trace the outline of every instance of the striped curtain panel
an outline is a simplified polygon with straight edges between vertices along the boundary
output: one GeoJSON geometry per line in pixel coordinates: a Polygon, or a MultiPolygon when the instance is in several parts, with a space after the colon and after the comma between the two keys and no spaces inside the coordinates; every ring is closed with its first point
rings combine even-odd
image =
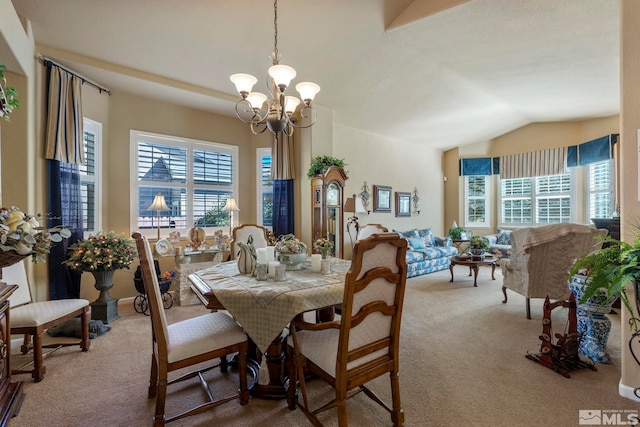
{"type": "Polygon", "coordinates": [[[271,178],[275,180],[279,180],[294,179],[295,175],[293,142],[293,136],[286,136],[284,133],[280,132],[273,137],[272,152],[272,159],[271,178]]]}
{"type": "Polygon", "coordinates": [[[72,164],[85,164],[85,158],[83,144],[83,118],[81,96],[82,79],[50,63],[49,64],[48,116],[47,121],[46,150],[46,158],[72,164]]]}
{"type": "Polygon", "coordinates": [[[560,174],[566,172],[567,164],[567,147],[561,147],[542,151],[510,155],[500,157],[500,179],[506,179],[521,178],[543,176],[560,174]]]}
{"type": "Polygon", "coordinates": [[[273,180],[273,213],[272,222],[273,232],[276,237],[287,234],[294,234],[294,194],[293,181],[295,174],[293,144],[293,136],[287,136],[281,132],[274,136],[272,151],[272,163],[271,176],[273,180]]]}

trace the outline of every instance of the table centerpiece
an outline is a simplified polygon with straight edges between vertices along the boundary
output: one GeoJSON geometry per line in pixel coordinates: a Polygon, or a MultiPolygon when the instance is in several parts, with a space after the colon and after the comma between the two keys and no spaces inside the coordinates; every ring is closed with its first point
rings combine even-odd
{"type": "Polygon", "coordinates": [[[285,265],[287,270],[295,270],[300,269],[307,257],[307,246],[292,234],[288,234],[279,237],[274,249],[276,251],[278,260],[285,265]]]}

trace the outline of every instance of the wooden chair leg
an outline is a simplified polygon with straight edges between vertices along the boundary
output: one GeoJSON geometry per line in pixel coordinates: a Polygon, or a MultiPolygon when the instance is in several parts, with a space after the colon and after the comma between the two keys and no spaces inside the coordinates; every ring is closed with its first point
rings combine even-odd
{"type": "Polygon", "coordinates": [[[527,319],[531,319],[530,299],[531,298],[526,298],[526,315],[527,319]]]}
{"type": "Polygon", "coordinates": [[[31,335],[29,334],[24,334],[23,341],[23,343],[21,347],[21,353],[23,354],[27,354],[31,346],[31,335]]]}
{"type": "Polygon", "coordinates": [[[158,380],[157,389],[156,404],[155,415],[153,419],[154,423],[154,426],[163,426],[165,423],[165,409],[166,397],[168,382],[167,373],[166,369],[161,369],[160,376],[158,380]]]}
{"type": "Polygon", "coordinates": [[[392,372],[390,375],[391,388],[392,396],[392,407],[391,418],[394,426],[398,426],[403,425],[404,421],[404,413],[401,406],[400,394],[399,377],[398,372],[392,372]]]}
{"type": "Polygon", "coordinates": [[[83,352],[88,351],[90,346],[89,329],[88,325],[89,321],[89,310],[85,309],[82,313],[81,318],[81,339],[80,346],[83,352]]]}
{"type": "Polygon", "coordinates": [[[46,372],[46,368],[43,363],[42,342],[42,334],[34,334],[33,339],[34,366],[34,368],[32,371],[32,377],[37,383],[43,379],[46,372]]]}
{"type": "Polygon", "coordinates": [[[154,354],[152,354],[152,359],[151,363],[150,376],[149,384],[148,397],[151,398],[155,397],[157,395],[158,375],[158,369],[157,362],[156,358],[154,354]]]}

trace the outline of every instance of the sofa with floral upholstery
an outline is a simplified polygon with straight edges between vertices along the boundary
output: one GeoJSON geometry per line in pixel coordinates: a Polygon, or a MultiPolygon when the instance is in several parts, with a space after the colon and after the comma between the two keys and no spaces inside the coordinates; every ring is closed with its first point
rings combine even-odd
{"type": "Polygon", "coordinates": [[[452,241],[449,237],[443,238],[434,236],[430,228],[416,229],[406,231],[392,230],[408,241],[408,247],[406,257],[408,268],[408,272],[407,277],[413,277],[449,268],[451,257],[457,255],[457,249],[452,245],[452,241]]]}
{"type": "Polygon", "coordinates": [[[483,236],[489,243],[489,248],[490,249],[486,250],[499,259],[508,259],[511,257],[512,249],[510,237],[511,237],[511,230],[507,230],[498,228],[497,233],[483,236]]]}

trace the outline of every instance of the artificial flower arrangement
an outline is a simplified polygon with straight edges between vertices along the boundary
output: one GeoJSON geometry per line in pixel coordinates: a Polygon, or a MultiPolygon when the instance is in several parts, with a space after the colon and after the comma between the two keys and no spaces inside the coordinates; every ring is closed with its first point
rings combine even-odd
{"type": "Polygon", "coordinates": [[[308,247],[304,243],[299,240],[292,234],[288,234],[279,237],[275,247],[276,252],[283,254],[289,254],[306,253],[308,247]]]}
{"type": "Polygon", "coordinates": [[[49,253],[52,242],[60,242],[64,238],[68,238],[71,234],[69,230],[61,226],[50,228],[40,226],[40,221],[46,218],[41,214],[33,215],[25,213],[15,206],[8,208],[0,208],[0,249],[8,256],[14,253],[18,255],[14,262],[20,260],[19,256],[25,257],[31,254],[33,262],[44,261],[45,255],[49,253]]]}
{"type": "Polygon", "coordinates": [[[319,238],[321,239],[317,239],[314,243],[314,248],[321,251],[333,248],[334,244],[331,240],[324,238],[319,238]]]}
{"type": "Polygon", "coordinates": [[[176,274],[176,272],[174,271],[167,271],[162,274],[161,279],[169,280],[173,280],[175,278],[176,274]]]}
{"type": "Polygon", "coordinates": [[[77,271],[101,271],[128,268],[135,258],[137,254],[131,245],[132,241],[124,236],[124,234],[119,235],[112,231],[106,233],[100,232],[90,236],[85,240],[78,241],[69,248],[70,254],[65,264],[77,271]]]}

